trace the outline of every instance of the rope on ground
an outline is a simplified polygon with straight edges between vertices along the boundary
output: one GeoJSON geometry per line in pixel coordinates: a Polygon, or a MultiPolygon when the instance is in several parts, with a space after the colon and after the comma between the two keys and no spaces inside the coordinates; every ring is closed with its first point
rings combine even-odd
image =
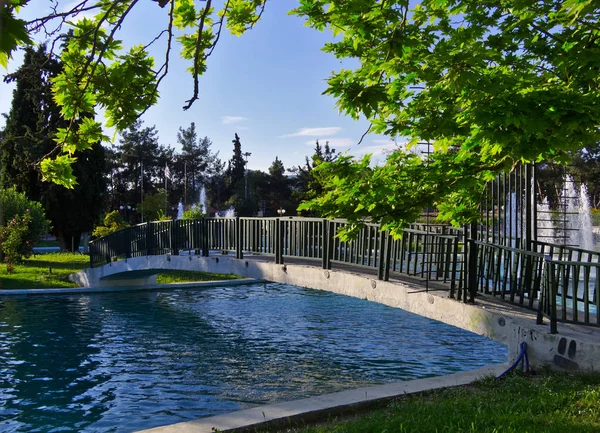
{"type": "Polygon", "coordinates": [[[516,367],[520,362],[520,368],[526,372],[530,371],[530,366],[528,357],[527,352],[527,345],[525,341],[520,344],[520,353],[514,363],[504,372],[497,377],[497,379],[500,379],[506,375],[511,371],[516,368],[516,367]]]}

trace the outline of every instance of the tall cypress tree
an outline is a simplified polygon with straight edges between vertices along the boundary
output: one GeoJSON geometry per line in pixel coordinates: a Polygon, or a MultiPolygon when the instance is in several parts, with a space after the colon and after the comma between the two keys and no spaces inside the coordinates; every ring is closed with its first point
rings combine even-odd
{"type": "Polygon", "coordinates": [[[245,161],[242,154],[240,138],[236,132],[235,137],[232,141],[234,145],[233,155],[230,161],[229,169],[229,173],[230,181],[231,185],[235,185],[241,180],[243,180],[245,171],[245,161]]]}
{"type": "Polygon", "coordinates": [[[93,150],[80,153],[73,167],[79,183],[73,189],[69,190],[54,184],[42,181],[39,164],[40,160],[55,149],[56,143],[53,141],[57,128],[66,126],[54,101],[51,90],[51,78],[60,72],[61,64],[46,53],[46,46],[40,45],[37,49],[27,48],[25,52],[24,63],[15,73],[7,75],[4,81],[16,83],[10,112],[6,118],[6,124],[0,143],[1,156],[0,161],[1,170],[0,183],[3,187],[13,186],[26,194],[29,199],[41,202],[53,227],[53,232],[57,237],[63,250],[70,250],[72,245],[76,248],[79,244],[81,233],[92,229],[102,211],[105,186],[102,174],[104,170],[104,149],[100,146],[93,146],[93,150]]]}

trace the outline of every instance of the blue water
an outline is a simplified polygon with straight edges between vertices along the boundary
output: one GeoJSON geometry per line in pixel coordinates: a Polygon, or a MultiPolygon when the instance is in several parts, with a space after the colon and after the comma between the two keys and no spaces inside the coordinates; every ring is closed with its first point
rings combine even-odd
{"type": "Polygon", "coordinates": [[[254,406],[357,387],[451,373],[505,361],[508,353],[503,345],[471,333],[400,310],[354,298],[278,284],[255,284],[249,286],[150,292],[39,296],[0,299],[0,432],[133,431],[227,412],[254,406]]]}

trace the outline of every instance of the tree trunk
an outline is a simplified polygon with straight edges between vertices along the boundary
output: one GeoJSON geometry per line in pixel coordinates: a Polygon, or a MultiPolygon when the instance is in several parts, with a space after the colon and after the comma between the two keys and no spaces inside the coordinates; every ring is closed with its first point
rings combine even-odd
{"type": "Polygon", "coordinates": [[[68,232],[64,231],[66,232],[61,232],[57,233],[57,239],[59,242],[61,252],[75,252],[79,251],[79,245],[81,237],[81,232],[68,232]]]}

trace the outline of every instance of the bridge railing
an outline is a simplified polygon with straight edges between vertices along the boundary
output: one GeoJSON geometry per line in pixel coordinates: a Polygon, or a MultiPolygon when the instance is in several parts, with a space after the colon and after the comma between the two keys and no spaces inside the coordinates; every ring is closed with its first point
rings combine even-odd
{"type": "Polygon", "coordinates": [[[474,239],[466,239],[464,231],[438,225],[415,224],[404,230],[401,238],[395,240],[376,224],[365,224],[354,241],[343,241],[336,235],[348,223],[344,220],[293,217],[279,218],[241,218],[237,217],[150,222],[131,227],[90,242],[90,265],[97,266],[118,259],[148,255],[189,253],[207,256],[211,250],[234,254],[239,259],[245,254],[273,256],[276,263],[283,263],[288,258],[300,258],[319,262],[324,269],[331,269],[332,264],[358,266],[373,270],[381,281],[406,276],[437,284],[436,289],[449,290],[449,295],[465,302],[474,301],[476,295],[491,296],[505,302],[536,311],[540,320],[547,315],[555,325],[557,321],[600,325],[598,313],[600,302],[599,292],[600,252],[541,242],[530,242],[528,250],[474,239]]]}
{"type": "Polygon", "coordinates": [[[455,234],[443,234],[447,231],[404,229],[402,238],[393,242],[391,246],[391,261],[388,269],[392,272],[409,275],[427,281],[441,282],[449,284],[451,298],[456,296],[460,299],[466,299],[461,290],[465,287],[463,272],[464,268],[464,252],[461,246],[460,237],[455,234]]]}
{"type": "Polygon", "coordinates": [[[561,245],[541,242],[534,242],[537,251],[544,254],[546,266],[544,270],[543,289],[540,298],[538,312],[538,323],[541,323],[544,316],[550,319],[552,333],[557,333],[557,322],[573,323],[600,326],[600,266],[600,252],[561,245]]]}
{"type": "Polygon", "coordinates": [[[474,274],[475,284],[472,290],[480,294],[496,297],[512,304],[537,311],[537,305],[538,295],[541,289],[541,285],[544,268],[544,255],[539,253],[480,241],[471,241],[471,246],[475,249],[476,269],[474,274]]]}

